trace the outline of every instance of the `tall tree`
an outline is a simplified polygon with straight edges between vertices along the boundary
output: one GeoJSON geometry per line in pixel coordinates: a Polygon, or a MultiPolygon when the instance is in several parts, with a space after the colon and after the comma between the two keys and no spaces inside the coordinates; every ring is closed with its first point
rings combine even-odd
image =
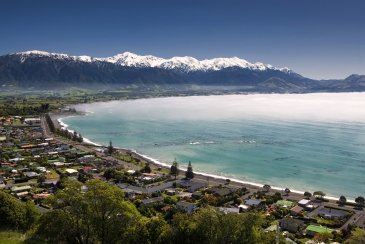
{"type": "Polygon", "coordinates": [[[114,148],[112,144],[112,141],[111,140],[109,141],[108,152],[110,155],[113,154],[114,150],[114,148]]]}
{"type": "Polygon", "coordinates": [[[364,197],[360,196],[356,198],[355,201],[358,205],[359,208],[363,208],[365,205],[365,201],[364,197]]]}
{"type": "Polygon", "coordinates": [[[193,169],[191,163],[191,161],[189,161],[188,167],[186,172],[185,173],[186,178],[189,179],[193,179],[194,177],[193,169]]]}
{"type": "Polygon", "coordinates": [[[340,196],[339,200],[339,204],[341,205],[345,205],[347,201],[346,197],[344,196],[340,196]]]}
{"type": "Polygon", "coordinates": [[[176,157],[170,169],[170,175],[173,175],[175,177],[175,181],[179,173],[178,164],[177,160],[176,162],[176,157]]]}

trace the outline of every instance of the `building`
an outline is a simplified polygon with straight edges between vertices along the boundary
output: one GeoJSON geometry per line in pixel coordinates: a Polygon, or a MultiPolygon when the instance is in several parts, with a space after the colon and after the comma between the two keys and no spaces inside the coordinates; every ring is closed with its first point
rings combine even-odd
{"type": "Polygon", "coordinates": [[[28,191],[31,189],[31,186],[27,185],[25,186],[15,186],[11,187],[11,192],[15,193],[19,192],[23,192],[28,191]]]}
{"type": "Polygon", "coordinates": [[[304,209],[304,208],[298,205],[296,205],[296,206],[290,209],[290,211],[291,215],[296,216],[297,216],[303,213],[304,209]]]}
{"type": "Polygon", "coordinates": [[[245,201],[245,205],[249,207],[250,208],[261,208],[265,207],[265,202],[259,199],[249,199],[245,201]]]}
{"type": "Polygon", "coordinates": [[[157,197],[153,198],[143,199],[141,202],[142,204],[147,206],[153,204],[157,203],[161,203],[165,200],[164,199],[163,197],[157,197]]]}
{"type": "Polygon", "coordinates": [[[178,201],[176,205],[178,209],[179,209],[185,212],[190,214],[191,213],[195,211],[196,209],[197,211],[197,206],[196,204],[184,201],[178,201]]]}
{"type": "Polygon", "coordinates": [[[279,225],[282,230],[285,230],[291,233],[296,233],[304,229],[305,225],[304,221],[298,219],[290,218],[282,218],[284,219],[280,220],[279,225]]]}
{"type": "Polygon", "coordinates": [[[320,216],[327,219],[344,219],[350,214],[348,211],[339,209],[332,208],[326,207],[319,209],[318,214],[318,216],[320,216]]]}
{"type": "Polygon", "coordinates": [[[208,189],[208,191],[216,196],[222,197],[225,196],[232,194],[233,192],[232,190],[226,187],[215,187],[208,189]]]}
{"type": "Polygon", "coordinates": [[[240,209],[238,208],[231,208],[225,207],[221,207],[218,209],[226,214],[231,213],[236,213],[236,214],[240,213],[240,209]]]}

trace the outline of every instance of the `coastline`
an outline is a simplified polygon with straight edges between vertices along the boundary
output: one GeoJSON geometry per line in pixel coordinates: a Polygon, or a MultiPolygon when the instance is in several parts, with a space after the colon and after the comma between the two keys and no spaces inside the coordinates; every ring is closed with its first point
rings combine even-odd
{"type": "MultiPolygon", "coordinates": [[[[248,188],[252,190],[259,190],[263,188],[264,184],[255,182],[245,181],[237,179],[213,174],[199,171],[194,171],[195,176],[201,180],[210,182],[214,182],[218,184],[225,184],[227,179],[232,183],[248,188]]],[[[121,150],[125,152],[131,153],[134,157],[147,162],[157,167],[161,167],[169,169],[171,165],[159,161],[134,149],[126,148],[122,148],[115,147],[117,150],[121,150]]],[[[64,122],[63,119],[76,116],[86,116],[85,112],[80,114],[59,114],[57,115],[53,113],[51,117],[55,115],[55,120],[57,123],[56,128],[63,128],[73,133],[73,130],[69,128],[69,125],[64,122]]],[[[304,191],[289,188],[291,192],[290,194],[291,196],[296,195],[296,198],[304,198],[304,191]]],[[[105,145],[101,145],[90,140],[90,139],[84,137],[84,143],[91,146],[100,147],[106,147],[105,145]]],[[[274,186],[270,185],[272,191],[278,192],[282,193],[286,187],[274,186]]],[[[336,201],[340,198],[335,196],[329,195],[331,196],[325,196],[324,199],[331,201],[336,201]]],[[[347,199],[348,202],[355,203],[354,199],[347,199]]],[[[187,169],[179,167],[179,169],[185,172],[187,169]]]]}

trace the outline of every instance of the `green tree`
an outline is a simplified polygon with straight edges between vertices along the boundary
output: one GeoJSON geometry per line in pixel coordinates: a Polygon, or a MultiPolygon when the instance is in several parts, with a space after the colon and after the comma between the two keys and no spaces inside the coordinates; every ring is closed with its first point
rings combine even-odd
{"type": "Polygon", "coordinates": [[[304,197],[306,197],[308,199],[312,197],[312,194],[310,192],[306,191],[305,193],[304,191],[304,197]]]}
{"type": "Polygon", "coordinates": [[[178,164],[179,163],[175,160],[177,159],[175,159],[170,169],[170,175],[173,175],[175,177],[175,181],[179,173],[178,164]]]}
{"type": "Polygon", "coordinates": [[[72,140],[75,141],[77,141],[78,137],[78,135],[76,131],[74,131],[73,134],[72,140]]]}
{"type": "Polygon", "coordinates": [[[269,192],[271,188],[271,186],[267,184],[266,183],[263,187],[263,188],[265,192],[269,192]]]}
{"type": "Polygon", "coordinates": [[[339,201],[338,201],[340,205],[345,205],[347,201],[346,197],[344,196],[340,196],[339,201]]]}
{"type": "Polygon", "coordinates": [[[288,196],[290,192],[291,192],[289,188],[285,188],[285,190],[284,191],[287,196],[288,196]]]}
{"type": "Polygon", "coordinates": [[[194,177],[193,169],[190,160],[188,166],[186,173],[185,171],[185,175],[188,180],[189,179],[193,179],[194,177]]]}
{"type": "Polygon", "coordinates": [[[130,238],[128,238],[130,243],[145,243],[150,244],[154,243],[159,244],[166,244],[171,243],[170,236],[171,238],[171,229],[168,223],[159,215],[149,218],[143,217],[140,221],[138,226],[133,231],[129,232],[130,238]]]}
{"type": "Polygon", "coordinates": [[[109,141],[108,152],[110,155],[114,153],[114,148],[112,144],[112,141],[111,140],[109,141]]]}
{"type": "Polygon", "coordinates": [[[124,193],[117,187],[98,180],[91,180],[85,183],[88,190],[84,193],[80,192],[82,184],[76,181],[66,181],[64,190],[59,190],[54,196],[49,198],[47,202],[55,209],[43,215],[36,233],[36,237],[40,238],[47,239],[51,242],[84,243],[90,243],[94,242],[107,243],[128,242],[129,232],[133,230],[137,226],[141,216],[133,204],[124,200],[124,193]]]}
{"type": "Polygon", "coordinates": [[[142,172],[147,173],[151,173],[152,171],[150,166],[149,163],[146,163],[143,169],[142,168],[142,172]]]}
{"type": "Polygon", "coordinates": [[[355,199],[356,204],[357,203],[359,208],[363,208],[365,205],[365,201],[364,197],[360,196],[356,198],[355,199]]]}
{"type": "Polygon", "coordinates": [[[0,190],[0,228],[4,229],[23,230],[28,230],[34,225],[38,218],[40,214],[37,210],[32,202],[23,203],[14,197],[0,190]]]}
{"type": "Polygon", "coordinates": [[[315,198],[323,199],[323,198],[326,194],[324,192],[320,191],[315,191],[314,193],[313,191],[313,196],[317,197],[315,198]]]}
{"type": "Polygon", "coordinates": [[[350,238],[349,238],[343,243],[348,244],[356,244],[365,243],[365,230],[358,228],[353,231],[352,232],[350,238]]]}

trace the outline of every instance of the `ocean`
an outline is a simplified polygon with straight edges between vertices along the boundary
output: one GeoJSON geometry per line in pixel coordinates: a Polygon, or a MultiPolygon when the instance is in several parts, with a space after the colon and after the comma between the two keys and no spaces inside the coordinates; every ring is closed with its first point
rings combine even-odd
{"type": "Polygon", "coordinates": [[[184,169],[190,160],[194,170],[205,173],[242,181],[268,185],[299,191],[323,191],[329,196],[337,197],[343,195],[350,199],[365,195],[365,93],[317,93],[313,94],[266,94],[244,95],[203,96],[156,98],[74,105],[77,110],[86,112],[86,116],[74,116],[61,119],[69,128],[79,132],[94,143],[106,145],[112,140],[114,146],[133,149],[163,163],[170,164],[175,158],[184,169]]]}

